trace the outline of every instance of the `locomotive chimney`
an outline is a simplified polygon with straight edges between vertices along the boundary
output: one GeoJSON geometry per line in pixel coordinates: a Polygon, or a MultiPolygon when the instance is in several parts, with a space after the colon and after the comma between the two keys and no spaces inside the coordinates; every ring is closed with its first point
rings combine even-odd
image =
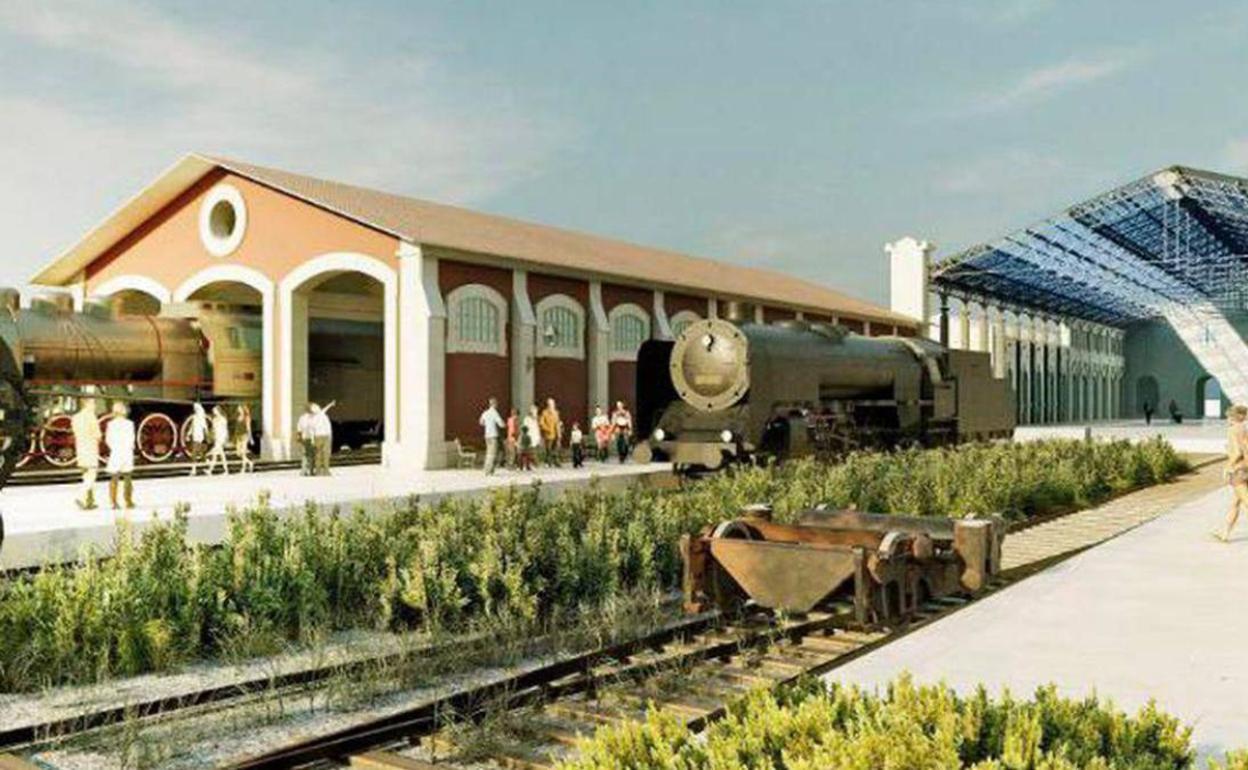
{"type": "Polygon", "coordinates": [[[739,323],[752,319],[747,315],[745,304],[737,301],[727,301],[724,316],[727,320],[739,323]]]}
{"type": "Polygon", "coordinates": [[[41,292],[33,297],[31,301],[31,309],[46,315],[54,315],[72,312],[73,306],[73,299],[70,295],[57,292],[41,292]]]}

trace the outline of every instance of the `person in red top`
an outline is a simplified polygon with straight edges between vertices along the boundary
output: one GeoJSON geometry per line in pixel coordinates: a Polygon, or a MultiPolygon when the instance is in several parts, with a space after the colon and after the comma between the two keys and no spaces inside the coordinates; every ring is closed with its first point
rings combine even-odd
{"type": "Polygon", "coordinates": [[[521,425],[517,409],[512,407],[506,420],[505,459],[507,467],[517,468],[519,460],[519,436],[521,425]]]}

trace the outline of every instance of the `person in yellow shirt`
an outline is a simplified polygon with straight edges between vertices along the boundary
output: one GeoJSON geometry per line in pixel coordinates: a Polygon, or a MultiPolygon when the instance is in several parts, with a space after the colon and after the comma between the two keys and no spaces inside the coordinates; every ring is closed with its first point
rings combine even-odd
{"type": "Polygon", "coordinates": [[[539,423],[543,441],[543,461],[548,465],[556,467],[560,464],[560,450],[563,434],[563,424],[554,398],[548,398],[545,407],[540,416],[539,423]]]}
{"type": "Polygon", "coordinates": [[[94,491],[100,463],[100,445],[102,434],[97,417],[95,400],[91,398],[82,398],[78,410],[71,418],[71,426],[75,445],[76,465],[82,472],[82,497],[75,500],[78,506],[85,511],[97,508],[94,491]]]}
{"type": "Polygon", "coordinates": [[[1248,453],[1246,449],[1248,438],[1245,433],[1245,421],[1248,417],[1248,406],[1234,405],[1228,412],[1227,456],[1223,474],[1233,493],[1231,504],[1223,531],[1214,535],[1224,542],[1229,542],[1231,532],[1237,522],[1242,506],[1248,506],[1248,453]]]}

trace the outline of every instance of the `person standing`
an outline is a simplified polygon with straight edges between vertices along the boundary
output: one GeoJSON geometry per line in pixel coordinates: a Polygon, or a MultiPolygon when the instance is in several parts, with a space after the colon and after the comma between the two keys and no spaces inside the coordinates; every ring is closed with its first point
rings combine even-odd
{"type": "Polygon", "coordinates": [[[73,433],[77,466],[82,472],[81,496],[75,500],[80,509],[91,510],[97,507],[94,494],[100,459],[99,450],[101,432],[95,410],[95,400],[91,398],[82,398],[79,407],[71,419],[71,428],[73,433]]]}
{"type": "Polygon", "coordinates": [[[332,437],[333,433],[332,424],[328,414],[336,402],[331,402],[324,407],[314,407],[312,426],[312,431],[315,461],[313,471],[314,475],[323,476],[330,476],[330,459],[332,448],[332,437]]]}
{"type": "Polygon", "coordinates": [[[300,445],[301,463],[301,476],[313,476],[315,456],[313,424],[318,406],[314,403],[309,403],[297,422],[296,435],[300,445]]]}
{"type": "Polygon", "coordinates": [[[208,417],[201,403],[195,402],[190,419],[188,435],[191,460],[191,476],[197,475],[199,464],[204,461],[206,447],[210,428],[208,417]]]}
{"type": "Polygon", "coordinates": [[[541,413],[539,421],[543,445],[543,461],[547,466],[558,467],[560,463],[559,452],[562,445],[563,424],[554,398],[547,398],[545,409],[541,413]]]}
{"type": "Polygon", "coordinates": [[[506,453],[505,460],[507,467],[517,468],[519,464],[519,447],[521,427],[517,408],[511,407],[506,422],[506,453]]]}
{"type": "Polygon", "coordinates": [[[218,460],[221,462],[224,475],[229,475],[226,447],[229,440],[229,422],[222,406],[216,405],[213,410],[211,423],[212,437],[212,447],[208,454],[208,464],[206,475],[212,475],[218,460]]]}
{"type": "Polygon", "coordinates": [[[234,433],[234,440],[235,450],[240,462],[239,473],[246,473],[254,470],[254,464],[249,455],[249,448],[252,442],[252,418],[250,408],[247,404],[240,404],[236,406],[234,433]]]}
{"type": "Polygon", "coordinates": [[[531,405],[528,413],[522,423],[521,465],[523,470],[532,470],[535,452],[541,447],[542,439],[537,406],[531,405]]]}
{"type": "Polygon", "coordinates": [[[482,427],[485,446],[484,465],[484,471],[486,475],[493,475],[497,464],[498,449],[500,430],[507,427],[497,409],[497,399],[490,397],[486,408],[479,417],[479,423],[482,427]]]}
{"type": "Polygon", "coordinates": [[[1233,493],[1231,504],[1223,531],[1214,535],[1223,542],[1229,542],[1231,533],[1240,515],[1241,507],[1248,506],[1248,452],[1246,448],[1248,437],[1245,433],[1245,420],[1248,416],[1248,406],[1238,404],[1228,409],[1227,455],[1223,475],[1233,493]]]}
{"type": "Polygon", "coordinates": [[[611,420],[617,454],[620,464],[626,462],[630,446],[630,442],[633,429],[633,422],[631,414],[625,406],[623,401],[617,401],[611,420]]]}
{"type": "Polygon", "coordinates": [[[606,415],[602,406],[598,405],[591,420],[590,427],[594,437],[598,462],[606,462],[609,453],[609,449],[612,433],[611,419],[606,415]]]}
{"type": "Polygon", "coordinates": [[[1168,406],[1168,410],[1171,419],[1174,424],[1181,424],[1182,420],[1182,415],[1175,400],[1171,399],[1168,406]]]}
{"type": "Polygon", "coordinates": [[[120,485],[126,509],[134,509],[133,494],[133,475],[135,460],[136,432],[135,425],[128,415],[129,409],[123,401],[115,401],[112,406],[112,416],[107,425],[105,433],[105,443],[109,451],[106,469],[109,474],[109,493],[112,510],[119,510],[118,494],[120,485]]]}
{"type": "Polygon", "coordinates": [[[1154,410],[1152,405],[1149,401],[1145,401],[1142,408],[1145,417],[1146,425],[1151,425],[1151,422],[1154,410]]]}
{"type": "Polygon", "coordinates": [[[584,459],[584,435],[578,423],[574,421],[569,436],[569,442],[572,464],[573,468],[579,468],[583,467],[584,459]]]}

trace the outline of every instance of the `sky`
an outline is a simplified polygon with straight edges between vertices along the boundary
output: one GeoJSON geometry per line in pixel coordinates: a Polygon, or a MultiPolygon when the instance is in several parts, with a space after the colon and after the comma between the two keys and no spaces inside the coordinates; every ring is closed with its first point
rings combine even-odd
{"type": "Polygon", "coordinates": [[[1005,234],[1119,183],[1176,163],[1248,175],[1248,106],[1241,75],[1248,70],[1248,6],[1235,2],[996,0],[896,0],[891,2],[581,1],[472,2],[215,0],[211,3],[0,0],[0,284],[20,284],[185,153],[198,151],[710,257],[782,270],[887,303],[885,242],[910,234],[936,243],[938,257],[1005,234]]]}

